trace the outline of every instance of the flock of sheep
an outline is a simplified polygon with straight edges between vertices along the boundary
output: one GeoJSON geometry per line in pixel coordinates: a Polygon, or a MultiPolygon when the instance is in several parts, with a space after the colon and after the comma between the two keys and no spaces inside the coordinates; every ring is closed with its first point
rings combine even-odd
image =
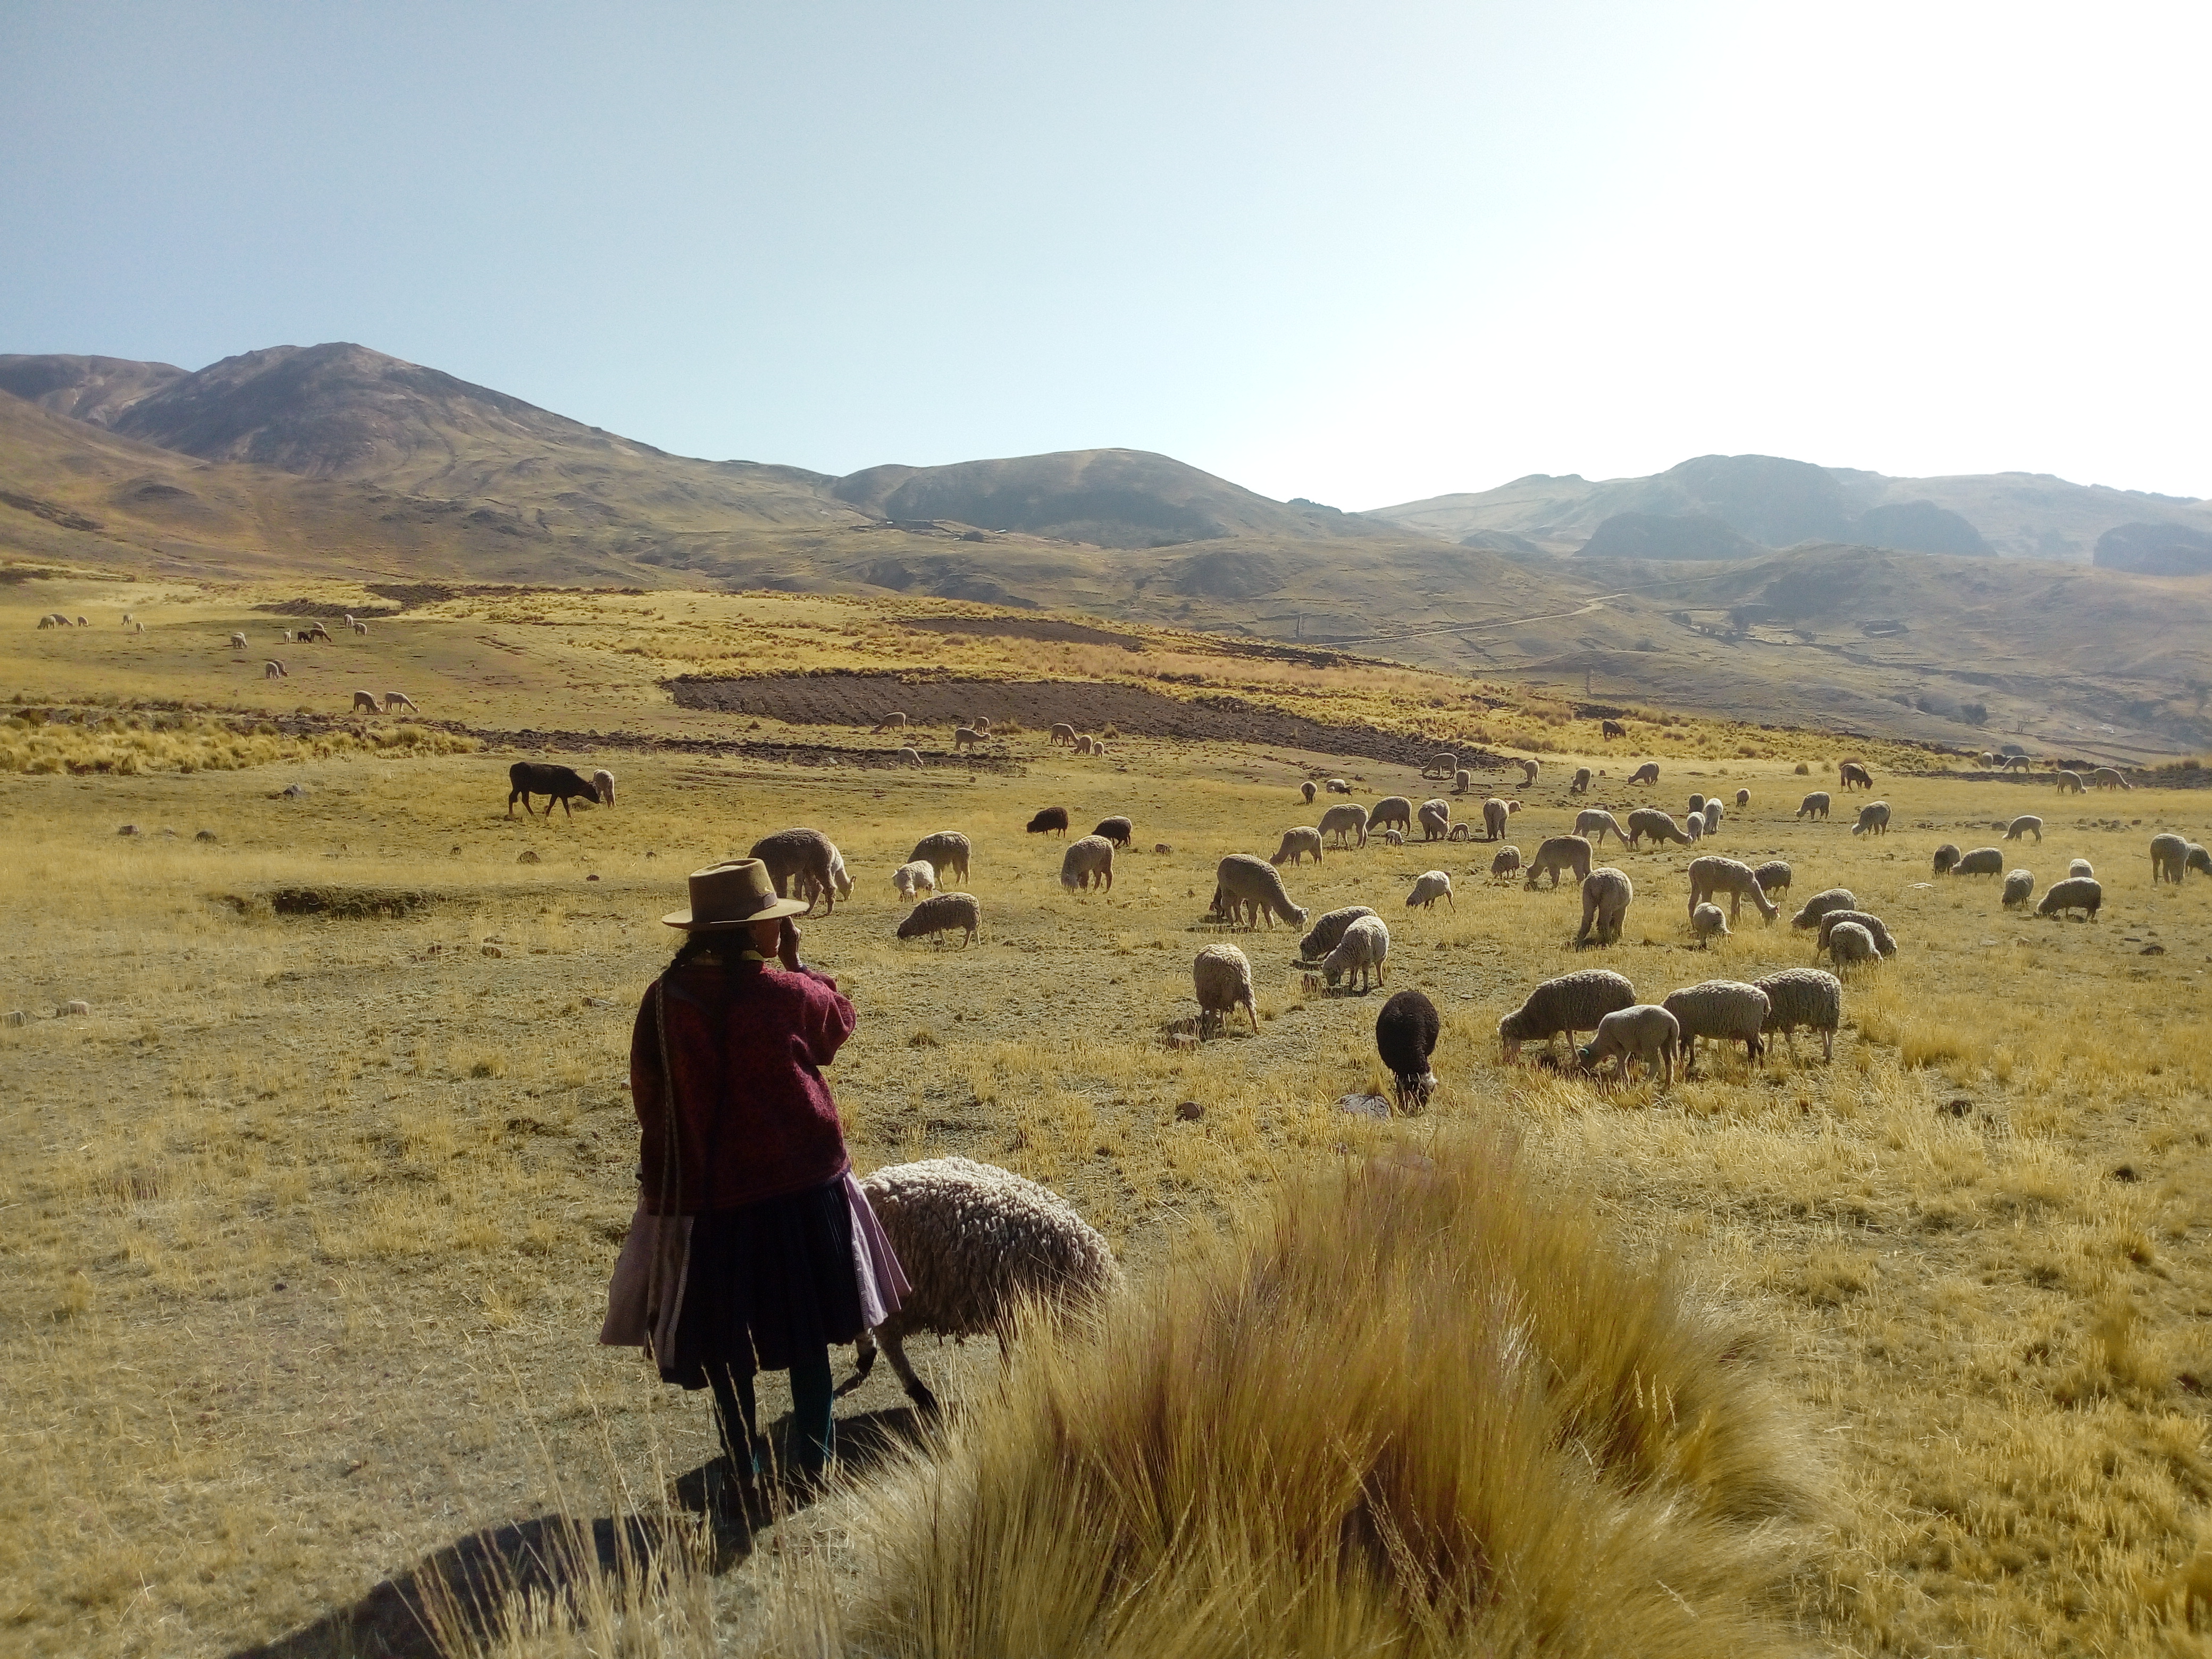
{"type": "MultiPolygon", "coordinates": [[[[351,713],[390,714],[404,709],[419,713],[419,708],[405,693],[389,690],[382,694],[380,705],[377,696],[365,690],[356,690],[351,695],[351,713]]],[[[331,643],[334,638],[323,623],[316,621],[303,628],[279,629],[281,638],[286,644],[331,643]]],[[[73,620],[58,611],[41,616],[36,626],[40,629],[91,626],[88,618],[81,615],[73,620]]],[[[263,677],[265,681],[290,678],[289,666],[282,659],[264,659],[263,677]]],[[[234,653],[245,653],[250,647],[247,634],[235,630],[228,635],[228,646],[234,653]]],[[[369,632],[368,623],[347,612],[342,624],[356,635],[366,635],[369,632]]],[[[145,624],[127,611],[121,615],[122,626],[137,635],[145,633],[145,624]]]]}

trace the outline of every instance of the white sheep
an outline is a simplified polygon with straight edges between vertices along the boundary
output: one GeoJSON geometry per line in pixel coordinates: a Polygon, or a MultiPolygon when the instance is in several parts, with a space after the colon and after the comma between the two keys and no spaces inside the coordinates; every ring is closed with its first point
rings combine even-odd
{"type": "Polygon", "coordinates": [[[1782,1031],[1795,1057],[1795,1031],[1800,1025],[1820,1033],[1824,1045],[1824,1061],[1832,1061],[1832,1043],[1840,1024],[1841,983],[1833,975],[1816,969],[1788,969],[1760,979],[1755,985],[1769,1000],[1769,1012],[1761,1034],[1782,1031]]]}
{"type": "Polygon", "coordinates": [[[1595,927],[1595,942],[1601,945],[1619,942],[1627,910],[1633,898],[1633,886],[1628,876],[1615,866],[1601,866],[1593,869],[1582,881],[1583,921],[1574,943],[1579,946],[1590,939],[1595,927]]]}
{"type": "Polygon", "coordinates": [[[233,632],[229,638],[230,647],[234,650],[242,651],[247,648],[248,641],[246,635],[241,632],[233,632]]]}
{"type": "Polygon", "coordinates": [[[1352,786],[1347,781],[1340,777],[1333,777],[1327,780],[1324,787],[1328,793],[1348,794],[1352,793],[1352,786]]]}
{"type": "Polygon", "coordinates": [[[1472,825],[1463,820],[1452,823],[1448,838],[1451,842],[1472,841],[1473,837],[1472,825]]]}
{"type": "Polygon", "coordinates": [[[2001,848],[1995,847],[1984,847],[1964,853],[1952,866],[1951,872],[1954,877],[2001,875],[2006,864],[2001,848]]]}
{"type": "Polygon", "coordinates": [[[615,804],[615,777],[611,770],[604,768],[593,770],[592,781],[599,793],[600,805],[611,808],[615,804]]]}
{"type": "Polygon", "coordinates": [[[1490,798],[1484,802],[1482,809],[1486,840],[1495,842],[1505,839],[1510,816],[1522,809],[1519,800],[1499,798],[1490,798]]]}
{"type": "Polygon", "coordinates": [[[1748,788],[1739,788],[1735,795],[1735,805],[1740,811],[1748,807],[1751,797],[1748,788]]]}
{"type": "Polygon", "coordinates": [[[2032,834],[2039,844],[2042,838],[2043,819],[2038,815],[2027,814],[2014,817],[2007,826],[2005,839],[2008,841],[2020,840],[2024,835],[2032,834]]]}
{"type": "Polygon", "coordinates": [[[1376,912],[1367,906],[1352,905],[1324,914],[1300,942],[1299,953],[1302,961],[1313,962],[1322,958],[1335,948],[1346,927],[1359,918],[1376,915],[1376,912]]]}
{"type": "Polygon", "coordinates": [[[2171,833],[2162,833],[2153,837],[2149,848],[2154,886],[2164,879],[2180,885],[2184,879],[2189,844],[2185,836],[2171,833]]]}
{"type": "Polygon", "coordinates": [[[1431,908],[1436,899],[1443,898],[1455,910],[1450,877],[1444,871],[1432,870],[1423,873],[1416,878],[1406,901],[1407,908],[1431,908]]]}
{"type": "Polygon", "coordinates": [[[1064,854],[1060,881],[1065,889],[1087,892],[1096,882],[1103,891],[1110,891],[1113,884],[1114,844],[1103,836],[1091,834],[1069,843],[1064,854]]]}
{"type": "MultiPolygon", "coordinates": [[[[963,725],[956,727],[953,734],[956,753],[969,749],[979,744],[982,739],[981,734],[973,727],[963,725]]],[[[1086,746],[1081,752],[1089,752],[1086,746]]]]}
{"type": "Polygon", "coordinates": [[[1705,833],[1706,821],[1703,813],[1688,816],[1682,825],[1686,842],[1694,844],[1701,840],[1705,833]]]}
{"type": "Polygon", "coordinates": [[[1386,983],[1385,963],[1389,946],[1389,932],[1380,918],[1370,915],[1351,921],[1336,947],[1322,962],[1322,970],[1330,987],[1356,973],[1363,993],[1368,988],[1370,973],[1375,982],[1386,983]]]}
{"type": "Polygon", "coordinates": [[[1693,905],[1690,916],[1691,927],[1702,948],[1708,948],[1712,939],[1716,937],[1728,938],[1729,932],[1728,918],[1717,905],[1707,902],[1693,905]]]}
{"type": "Polygon", "coordinates": [[[1680,1046],[1680,1031],[1674,1016],[1659,1005],[1636,1005],[1606,1015],[1599,1023],[1592,1042],[1579,1052],[1580,1063],[1592,1071],[1608,1058],[1614,1061],[1616,1079],[1625,1082],[1632,1059],[1660,1075],[1662,1088],[1672,1085],[1674,1059],[1680,1046]]]}
{"type": "Polygon", "coordinates": [[[1871,963],[1879,959],[1873,936],[1867,928],[1856,923],[1843,923],[1832,929],[1828,938],[1829,954],[1838,973],[1848,967],[1871,963]]]}
{"type": "Polygon", "coordinates": [[[2095,921],[2101,902],[2101,884],[2092,878],[2071,878],[2052,884],[2046,891],[2038,908],[2039,915],[2063,915],[2069,910],[2081,908],[2088,921],[2095,921]]]}
{"type": "Polygon", "coordinates": [[[1790,925],[1795,929],[1806,930],[1816,927],[1823,917],[1831,911],[1858,909],[1857,900],[1850,890],[1838,887],[1826,890],[1812,896],[1792,920],[1790,925]]]}
{"type": "Polygon", "coordinates": [[[351,631],[356,635],[365,636],[369,631],[367,623],[358,620],[350,620],[351,631]]]}
{"type": "Polygon", "coordinates": [[[2202,844],[2191,842],[2188,846],[2185,860],[2185,870],[2212,878],[2212,852],[2202,844]]]}
{"type": "Polygon", "coordinates": [[[911,905],[923,890],[934,894],[936,889],[936,872],[926,860],[913,860],[897,867],[891,875],[895,890],[901,900],[911,905]]]}
{"type": "Polygon", "coordinates": [[[1570,787],[1570,794],[1587,794],[1592,780],[1591,768],[1583,767],[1577,769],[1574,774],[1570,787]]]}
{"type": "Polygon", "coordinates": [[[1723,892],[1730,896],[1729,918],[1732,922],[1740,918],[1741,902],[1747,897],[1765,921],[1771,923],[1779,915],[1778,908],[1766,897],[1755,871],[1739,860],[1717,855],[1705,855],[1692,860],[1688,869],[1690,891],[1689,908],[1693,913],[1700,903],[1723,892]]]}
{"type": "Polygon", "coordinates": [[[964,930],[963,948],[976,939],[980,924],[980,905],[975,896],[963,892],[942,893],[917,903],[897,927],[896,936],[901,941],[927,936],[941,945],[941,934],[955,929],[964,930]]]}
{"type": "Polygon", "coordinates": [[[1864,929],[1873,939],[1878,955],[1887,959],[1897,955],[1897,945],[1882,919],[1872,913],[1853,909],[1830,911],[1820,919],[1814,951],[1815,959],[1828,950],[1833,929],[1838,926],[1854,924],[1864,929]]]}
{"type": "Polygon", "coordinates": [[[1369,809],[1367,823],[1370,834],[1376,833],[1385,828],[1394,826],[1402,830],[1410,830],[1413,808],[1410,799],[1400,794],[1380,799],[1369,809]]]}
{"type": "Polygon", "coordinates": [[[1454,773],[1453,794],[1464,795],[1470,792],[1472,785],[1472,775],[1470,771],[1463,769],[1454,773]]]}
{"type": "Polygon", "coordinates": [[[1318,828],[1323,836],[1334,836],[1340,847],[1346,845],[1347,837],[1356,836],[1358,845],[1364,847],[1367,838],[1367,809],[1357,803],[1344,803],[1328,807],[1322,816],[1318,828]]]}
{"type": "Polygon", "coordinates": [[[1524,787],[1533,784],[1538,775],[1539,763],[1534,758],[1524,758],[1518,763],[1522,769],[1524,776],[1524,787]]]}
{"type": "Polygon", "coordinates": [[[1216,1029],[1225,1029],[1225,1017],[1241,1005],[1249,1016],[1255,1036],[1258,1031],[1250,964],[1244,953],[1232,944],[1216,943],[1200,949],[1194,961],[1194,994],[1200,1010],[1200,1035],[1202,1038],[1216,1029]]]}
{"type": "Polygon", "coordinates": [[[1704,810],[1704,833],[1709,836],[1717,834],[1723,817],[1723,807],[1717,797],[1708,800],[1704,810]]]}
{"type": "Polygon", "coordinates": [[[1315,783],[1310,780],[1302,783],[1301,787],[1302,795],[1304,802],[1310,805],[1316,798],[1316,791],[1315,783]]]}
{"type": "Polygon", "coordinates": [[[276,659],[267,659],[264,665],[264,680],[289,677],[288,671],[282,661],[276,659]]]}
{"type": "Polygon", "coordinates": [[[944,831],[926,836],[917,842],[908,854],[909,860],[926,860],[937,873],[939,880],[963,884],[969,879],[970,844],[968,837],[959,832],[944,831]]]}
{"type": "Polygon", "coordinates": [[[2084,858],[2075,858],[2069,862],[2068,873],[2069,878],[2093,878],[2094,873],[2091,861],[2084,858]]]}
{"type": "Polygon", "coordinates": [[[1397,829],[1389,829],[1382,832],[1382,838],[1385,844],[1393,847],[1401,847],[1404,843],[1404,835],[1397,829]]]}
{"type": "Polygon", "coordinates": [[[1018,1319],[1027,1310],[1079,1311],[1121,1291],[1126,1280],[1106,1242],[1063,1197],[1007,1170],[957,1157],[881,1168],[859,1183],[911,1285],[898,1310],[856,1344],[857,1375],[840,1389],[847,1393],[868,1376],[879,1345],[910,1399],[925,1412],[936,1409],[935,1397],[915,1375],[902,1347],[905,1337],[920,1334],[996,1336],[1004,1356],[1018,1319]]]}
{"type": "Polygon", "coordinates": [[[1437,797],[1424,802],[1418,810],[1417,815],[1422,829],[1424,841],[1433,841],[1444,838],[1449,833],[1450,826],[1450,807],[1448,800],[1437,797]]]}
{"type": "Polygon", "coordinates": [[[1661,1005],[1676,1018],[1681,1042],[1684,1077],[1693,1075],[1698,1039],[1724,1042],[1741,1040],[1746,1043],[1747,1061],[1756,1065],[1765,1051],[1761,1036],[1771,1010],[1768,995],[1755,985],[1715,979],[1668,994],[1661,1005]]]}
{"type": "Polygon", "coordinates": [[[1304,857],[1310,854],[1317,865],[1322,861],[1322,832],[1316,827],[1301,826],[1286,830],[1283,834],[1278,851],[1268,862],[1279,866],[1287,862],[1294,866],[1302,862],[1304,857]]]}
{"type": "Polygon", "coordinates": [[[1754,868],[1753,874],[1763,891],[1770,896],[1778,892],[1788,890],[1792,884],[1792,871],[1789,862],[1779,860],[1771,860],[1754,868]]]}
{"type": "Polygon", "coordinates": [[[1800,818],[1810,817],[1824,820],[1829,818],[1832,802],[1829,792],[1817,791],[1806,794],[1794,817],[1800,818]]]}
{"type": "Polygon", "coordinates": [[[2002,888],[2002,901],[2004,908],[2015,908],[2025,904],[2033,894],[2034,878],[2033,872],[2025,869],[2015,869],[2008,873],[2002,888]]]}
{"type": "Polygon", "coordinates": [[[1869,834],[1877,836],[1887,834],[1891,813],[1889,805],[1885,801],[1873,801],[1863,805],[1851,831],[1852,835],[1869,834]]]}
{"type": "Polygon", "coordinates": [[[1490,870],[1492,878],[1510,878],[1516,873],[1522,866],[1522,855],[1517,847],[1508,845],[1495,854],[1492,860],[1490,870]]]}
{"type": "Polygon", "coordinates": [[[1596,1030],[1606,1016],[1634,1005],[1637,997],[1628,978],[1612,969],[1584,969],[1542,982],[1534,988],[1518,1008],[1500,1018],[1497,1029],[1504,1062],[1512,1063],[1524,1042],[1544,1042],[1564,1034],[1571,1044],[1577,1032],[1596,1030]]]}

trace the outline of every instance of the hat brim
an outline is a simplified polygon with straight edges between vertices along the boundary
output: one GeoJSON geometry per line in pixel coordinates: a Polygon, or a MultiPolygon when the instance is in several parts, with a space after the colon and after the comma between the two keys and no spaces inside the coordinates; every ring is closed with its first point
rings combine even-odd
{"type": "Polygon", "coordinates": [[[773,900],[758,910],[744,917],[708,921],[695,921],[689,908],[663,916],[664,925],[687,931],[727,931],[747,927],[755,924],[805,914],[811,907],[807,902],[793,898],[773,900]]]}

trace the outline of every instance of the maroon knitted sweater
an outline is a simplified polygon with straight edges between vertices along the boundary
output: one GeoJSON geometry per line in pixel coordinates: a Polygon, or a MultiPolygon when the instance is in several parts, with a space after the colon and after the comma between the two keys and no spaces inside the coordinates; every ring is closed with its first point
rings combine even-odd
{"type": "Polygon", "coordinates": [[[823,1185],[845,1173],[849,1162],[835,1103],[820,1072],[855,1027],[854,1011],[830,977],[808,969],[793,974],[752,960],[721,965],[697,962],[666,974],[645,994],[634,1029],[630,1062],[633,1103],[640,1124],[643,1199],[648,1212],[681,1215],[725,1210],[823,1185]],[[673,1131],[667,1115],[658,1006],[665,994],[666,1047],[675,1076],[673,1131]],[[667,1169],[672,1139],[678,1169],[667,1169]]]}

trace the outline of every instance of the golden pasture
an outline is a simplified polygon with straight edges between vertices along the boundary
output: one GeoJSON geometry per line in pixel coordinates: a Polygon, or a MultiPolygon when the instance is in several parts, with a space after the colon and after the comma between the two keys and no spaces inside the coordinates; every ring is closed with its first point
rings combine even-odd
{"type": "MultiPolygon", "coordinates": [[[[224,715],[323,712],[356,679],[487,734],[481,753],[339,740],[188,772],[156,744],[133,771],[0,771],[9,955],[1,1029],[0,1365],[0,1646],[27,1653],[226,1653],[299,1632],[289,1651],[346,1651],[349,1607],[471,1531],[559,1510],[595,1516],[653,1502],[711,1443],[704,1401],[660,1389],[636,1355],[593,1346],[605,1279],[634,1200],[623,1064],[635,999],[670,951],[684,872],[794,823],[830,833],[858,881],[853,900],[806,922],[805,955],[845,984],[861,1024],[831,1076],[862,1166],[952,1152],[1008,1165],[1066,1191],[1125,1254],[1139,1288],[1254,1200],[1365,1144],[1336,1100],[1379,1085],[1371,1028],[1382,999],[1305,991],[1285,929],[1235,936],[1255,963],[1260,1029],[1182,1047],[1215,862],[1315,819],[1296,787],[1312,771],[1356,777],[1360,801],[1439,787],[1376,762],[1124,735],[1103,762],[1050,750],[1044,706],[1001,750],[1026,772],[803,766],[606,744],[548,757],[618,773],[620,805],[535,822],[505,817],[506,729],[896,745],[898,739],[672,709],[659,676],[872,663],[1076,678],[1130,671],[1119,648],[915,636],[890,607],[699,595],[459,599],[382,623],[302,684],[252,679],[221,643],[268,594],[142,590],[148,635],[31,634],[32,617],[90,602],[32,582],[0,605],[0,693],[109,719],[46,740],[80,762],[117,751],[160,699],[224,715]],[[890,872],[922,834],[967,832],[984,934],[974,950],[898,943],[890,872]],[[1044,804],[1136,822],[1110,894],[1063,890],[1059,845],[1022,830],[1044,804]]],[[[1519,795],[1518,846],[1569,828],[1576,756],[1607,769],[1593,803],[1680,808],[1693,789],[1730,802],[1713,847],[1606,854],[1638,886],[1621,944],[1576,953],[1576,896],[1490,882],[1481,842],[1334,851],[1285,878],[1308,911],[1368,902],[1391,927],[1389,987],[1421,986],[1445,1014],[1433,1129],[1510,1131],[1528,1175],[1760,1334],[1757,1362],[1813,1445],[1825,1507],[1789,1574],[1790,1612],[1814,1641],[1856,1653],[2194,1651],[2212,1359],[2203,978],[2212,957],[2212,882],[2154,889],[2145,846],[2160,829],[2207,840],[2212,795],[2153,787],[2059,799],[2045,781],[1973,781],[1865,744],[1894,817],[1887,838],[1790,816],[1847,745],[1827,735],[1641,721],[1632,757],[1539,697],[1462,713],[1466,681],[1243,661],[1161,635],[1139,664],[1413,732],[1488,719],[1496,741],[1545,752],[1534,787],[1479,774],[1476,792],[1519,795]],[[1889,921],[1900,956],[1852,981],[1835,1055],[1717,1056],[1668,1090],[1498,1064],[1493,1025],[1540,979],[1583,965],[1618,967],[1644,994],[1810,961],[1808,936],[1746,917],[1710,951],[1692,945],[1682,868],[1704,850],[1792,862],[1794,904],[1839,884],[1889,921]],[[2039,811],[2045,839],[2005,848],[2043,885],[2087,856],[2106,891],[2093,926],[2002,912],[1994,879],[1934,878],[1931,849],[1999,843],[1991,823],[2039,811]],[[1453,874],[1454,903],[1408,912],[1407,885],[1430,867],[1453,874]],[[1654,790],[1620,781],[1645,756],[1663,768],[1654,790]]],[[[915,1344],[954,1394],[988,1389],[996,1352],[915,1344]]],[[[699,1589],[729,1626],[746,1629],[759,1559],[699,1589]]],[[[886,1367],[841,1413],[897,1406],[886,1367]]]]}

